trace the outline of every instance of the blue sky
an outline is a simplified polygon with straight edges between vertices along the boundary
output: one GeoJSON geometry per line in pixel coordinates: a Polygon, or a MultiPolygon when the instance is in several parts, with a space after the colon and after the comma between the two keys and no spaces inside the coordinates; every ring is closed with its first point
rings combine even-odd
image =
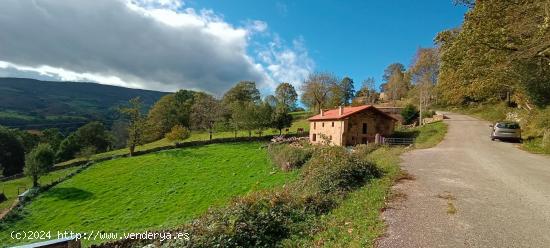
{"type": "Polygon", "coordinates": [[[365,78],[374,77],[379,85],[384,68],[395,61],[408,65],[418,48],[433,46],[433,38],[439,31],[460,26],[466,7],[453,5],[451,0],[346,1],[324,0],[312,1],[222,0],[74,0],[70,1],[48,0],[0,0],[0,33],[9,34],[0,36],[0,76],[12,76],[65,81],[89,81],[126,87],[168,91],[183,89],[201,90],[220,96],[237,82],[243,80],[255,81],[263,94],[272,93],[277,84],[283,81],[293,83],[297,89],[310,72],[329,71],[341,77],[349,76],[355,80],[357,89],[365,78]]]}
{"type": "Polygon", "coordinates": [[[261,20],[267,23],[271,32],[277,33],[288,42],[303,36],[304,43],[316,65],[315,70],[333,72],[340,76],[349,75],[359,85],[362,80],[368,77],[374,77],[379,85],[384,68],[391,63],[400,62],[408,66],[417,48],[433,46],[433,39],[439,31],[460,26],[467,7],[454,5],[451,0],[423,0],[419,1],[405,0],[379,1],[342,1],[330,0],[308,1],[251,1],[243,0],[223,1],[209,0],[201,1],[186,1],[186,5],[196,8],[208,8],[222,14],[226,21],[237,24],[249,20],[261,20]]]}

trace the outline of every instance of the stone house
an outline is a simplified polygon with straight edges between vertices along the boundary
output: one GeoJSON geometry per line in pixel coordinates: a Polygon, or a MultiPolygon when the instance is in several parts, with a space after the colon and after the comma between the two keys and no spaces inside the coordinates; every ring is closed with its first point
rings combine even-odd
{"type": "Polygon", "coordinates": [[[393,134],[395,126],[398,121],[396,118],[378,109],[371,105],[364,105],[355,107],[340,107],[336,109],[326,110],[321,110],[321,113],[308,119],[310,126],[310,142],[314,144],[318,143],[322,143],[327,139],[332,145],[345,146],[350,146],[358,144],[364,144],[374,142],[376,135],[388,136],[393,134]]]}

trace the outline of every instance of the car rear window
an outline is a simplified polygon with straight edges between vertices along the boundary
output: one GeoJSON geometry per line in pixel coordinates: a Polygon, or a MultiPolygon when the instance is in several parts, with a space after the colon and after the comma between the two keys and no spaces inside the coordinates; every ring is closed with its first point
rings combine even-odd
{"type": "Polygon", "coordinates": [[[514,129],[518,129],[520,128],[519,124],[515,123],[498,123],[497,126],[499,128],[514,129]]]}

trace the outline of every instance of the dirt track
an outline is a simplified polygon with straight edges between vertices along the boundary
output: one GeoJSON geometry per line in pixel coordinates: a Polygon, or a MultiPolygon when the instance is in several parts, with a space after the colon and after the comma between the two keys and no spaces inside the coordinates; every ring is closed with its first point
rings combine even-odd
{"type": "Polygon", "coordinates": [[[383,216],[388,226],[386,237],[380,238],[377,247],[550,247],[550,157],[528,153],[517,148],[515,144],[489,140],[489,123],[467,116],[447,113],[448,117],[449,130],[443,142],[434,148],[409,152],[403,155],[402,167],[417,179],[404,181],[394,186],[395,198],[383,216]]]}

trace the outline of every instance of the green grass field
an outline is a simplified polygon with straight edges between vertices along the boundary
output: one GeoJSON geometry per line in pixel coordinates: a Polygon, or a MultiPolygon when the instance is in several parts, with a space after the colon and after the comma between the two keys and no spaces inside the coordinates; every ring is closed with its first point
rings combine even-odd
{"type": "MultiPolygon", "coordinates": [[[[289,133],[296,133],[299,128],[303,128],[306,132],[309,131],[309,123],[306,119],[312,114],[305,112],[292,112],[291,115],[293,116],[294,120],[291,127],[289,129],[289,133]]],[[[174,144],[175,143],[166,139],[162,139],[157,141],[156,141],[139,146],[136,147],[136,151],[141,151],[174,144]]],[[[91,159],[99,159],[112,156],[119,155],[124,155],[129,153],[128,149],[124,148],[103,153],[96,154],[91,157],[91,159]]],[[[192,131],[190,138],[182,142],[197,141],[205,141],[209,139],[209,134],[205,132],[200,132],[192,131]]],[[[235,133],[230,131],[225,132],[216,132],[213,134],[213,138],[230,138],[235,137],[235,133]]],[[[271,135],[278,134],[280,131],[273,129],[264,131],[264,135],[271,135]]],[[[83,158],[78,158],[58,164],[60,165],[64,165],[78,161],[86,160],[83,158]]],[[[237,137],[248,137],[248,131],[241,131],[237,132],[237,137]]]]}
{"type": "Polygon", "coordinates": [[[87,232],[94,231],[116,232],[154,230],[177,226],[205,212],[209,207],[227,204],[233,197],[257,190],[281,185],[297,177],[297,172],[284,173],[275,168],[268,159],[265,148],[261,148],[262,142],[217,144],[164,151],[135,157],[105,161],[93,166],[42,194],[25,208],[24,217],[12,223],[8,223],[4,230],[0,230],[0,244],[12,244],[16,242],[8,237],[10,231],[39,230],[87,232]]]}
{"type": "MultiPolygon", "coordinates": [[[[21,193],[32,186],[32,179],[25,177],[4,182],[0,182],[0,189],[6,196],[9,200],[0,203],[0,212],[11,206],[18,195],[18,193],[21,193]]],[[[62,178],[78,169],[80,167],[73,167],[69,168],[52,172],[40,178],[39,183],[43,185],[49,184],[54,181],[62,178]]]]}

